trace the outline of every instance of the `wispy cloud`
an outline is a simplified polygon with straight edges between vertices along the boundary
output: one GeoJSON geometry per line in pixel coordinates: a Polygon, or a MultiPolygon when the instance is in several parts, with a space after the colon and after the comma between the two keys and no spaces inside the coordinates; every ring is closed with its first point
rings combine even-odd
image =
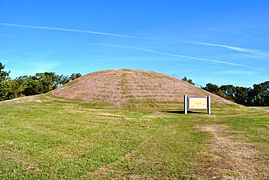
{"type": "Polygon", "coordinates": [[[256,71],[252,71],[238,70],[228,70],[226,71],[220,71],[212,72],[213,75],[253,75],[257,73],[256,71]]]}
{"type": "Polygon", "coordinates": [[[190,43],[206,46],[216,47],[223,48],[238,52],[242,53],[246,53],[254,55],[265,56],[269,56],[269,52],[264,51],[255,49],[247,48],[245,48],[233,46],[223,44],[219,44],[203,42],[189,41],[190,43]]]}
{"type": "MultiPolygon", "coordinates": [[[[145,48],[129,46],[110,44],[89,43],[85,43],[87,44],[91,44],[95,45],[102,46],[117,48],[121,48],[128,49],[145,52],[153,54],[161,55],[165,56],[176,57],[184,59],[188,59],[196,61],[212,63],[217,64],[222,64],[234,66],[245,67],[243,68],[253,69],[253,68],[246,65],[227,61],[214,59],[197,57],[179,54],[172,53],[145,48]]],[[[101,35],[112,36],[116,37],[129,38],[133,38],[132,36],[117,34],[101,32],[85,30],[71,29],[59,27],[38,26],[26,25],[17,24],[5,23],[1,23],[0,21],[0,26],[8,26],[22,28],[39,29],[44,30],[48,30],[65,31],[70,32],[83,33],[101,35]]],[[[193,43],[203,45],[212,46],[223,47],[235,50],[242,52],[247,52],[245,49],[241,48],[233,47],[225,45],[213,44],[201,42],[191,42],[193,43]]]]}
{"type": "Polygon", "coordinates": [[[27,25],[18,24],[6,23],[1,23],[0,21],[0,26],[6,26],[20,28],[37,29],[42,30],[46,30],[63,31],[68,32],[81,33],[90,34],[99,35],[115,37],[126,38],[133,38],[132,36],[121,34],[110,33],[97,31],[84,30],[78,29],[72,29],[60,27],[43,26],[27,25]]]}
{"type": "Polygon", "coordinates": [[[151,49],[137,47],[127,46],[119,45],[109,44],[105,44],[93,43],[91,44],[97,45],[109,47],[120,48],[129,49],[146,52],[148,53],[160,55],[167,56],[176,57],[186,59],[190,59],[196,61],[206,62],[218,64],[224,64],[234,66],[238,66],[250,69],[254,69],[253,68],[245,65],[231,62],[220,60],[213,59],[207,58],[203,58],[191,56],[184,55],[172,53],[160,51],[155,50],[151,49]]]}

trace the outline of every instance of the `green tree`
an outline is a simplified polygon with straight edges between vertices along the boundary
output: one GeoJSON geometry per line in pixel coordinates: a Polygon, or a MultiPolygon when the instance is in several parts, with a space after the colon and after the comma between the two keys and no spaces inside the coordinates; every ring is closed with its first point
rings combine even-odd
{"type": "Polygon", "coordinates": [[[42,93],[45,93],[57,88],[59,83],[59,76],[52,72],[47,72],[43,73],[37,73],[34,78],[35,79],[37,79],[42,85],[42,93]]]}
{"type": "Polygon", "coordinates": [[[6,72],[8,71],[4,71],[5,66],[0,62],[0,82],[10,79],[9,78],[10,71],[6,72]]]}
{"type": "Polygon", "coordinates": [[[210,83],[206,84],[206,86],[202,89],[204,89],[212,93],[217,94],[219,89],[220,88],[216,85],[211,83],[210,83]]]}
{"type": "Polygon", "coordinates": [[[223,85],[220,87],[216,87],[218,86],[210,83],[209,83],[202,89],[204,89],[210,92],[212,92],[216,94],[229,100],[231,100],[237,103],[245,105],[264,106],[269,106],[269,81],[267,81],[262,83],[253,85],[253,88],[249,88],[230,85],[223,85]]]}
{"type": "Polygon", "coordinates": [[[233,101],[235,100],[235,96],[236,88],[232,85],[222,85],[220,88],[220,89],[223,93],[225,98],[229,100],[233,101]]]}
{"type": "Polygon", "coordinates": [[[195,85],[195,83],[191,80],[193,79],[189,79],[185,76],[186,77],[182,78],[182,80],[187,82],[193,85],[195,85]]]}
{"type": "Polygon", "coordinates": [[[74,80],[75,79],[81,77],[81,74],[79,73],[74,73],[70,75],[70,81],[74,80]]]}
{"type": "Polygon", "coordinates": [[[252,105],[256,105],[259,106],[263,105],[264,106],[268,106],[269,104],[269,81],[266,81],[266,82],[258,84],[254,84],[253,87],[253,88],[250,92],[250,94],[252,98],[252,105]]]}
{"type": "Polygon", "coordinates": [[[27,78],[26,86],[24,90],[24,95],[26,96],[39,94],[43,93],[43,86],[41,82],[37,79],[34,77],[31,77],[27,78]]]}
{"type": "Polygon", "coordinates": [[[21,90],[20,86],[16,80],[8,80],[0,82],[0,100],[6,100],[16,98],[22,96],[21,90]]]}
{"type": "Polygon", "coordinates": [[[58,82],[58,86],[62,86],[70,81],[70,78],[67,76],[61,75],[57,78],[59,78],[58,82]]]}
{"type": "Polygon", "coordinates": [[[235,102],[241,104],[245,105],[249,105],[251,102],[251,98],[250,100],[249,94],[250,88],[241,87],[237,86],[235,89],[234,98],[235,102]]]}
{"type": "Polygon", "coordinates": [[[19,97],[24,96],[34,95],[48,92],[57,88],[81,76],[81,74],[79,73],[74,73],[69,76],[59,75],[55,73],[51,72],[38,73],[37,72],[35,76],[21,76],[13,80],[11,80],[9,76],[10,72],[4,71],[5,66],[1,63],[0,64],[0,100],[5,100],[19,97]]]}

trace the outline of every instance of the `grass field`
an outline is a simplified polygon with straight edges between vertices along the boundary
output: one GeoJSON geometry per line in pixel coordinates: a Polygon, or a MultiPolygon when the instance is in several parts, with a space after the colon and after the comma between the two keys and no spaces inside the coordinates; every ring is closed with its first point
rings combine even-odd
{"type": "Polygon", "coordinates": [[[0,179],[110,179],[197,179],[219,179],[238,178],[269,179],[269,108],[249,108],[233,105],[222,107],[214,107],[212,116],[202,112],[185,115],[174,110],[145,112],[115,109],[105,104],[89,104],[81,102],[57,99],[47,95],[42,95],[31,98],[23,98],[23,100],[0,103],[0,179]]]}

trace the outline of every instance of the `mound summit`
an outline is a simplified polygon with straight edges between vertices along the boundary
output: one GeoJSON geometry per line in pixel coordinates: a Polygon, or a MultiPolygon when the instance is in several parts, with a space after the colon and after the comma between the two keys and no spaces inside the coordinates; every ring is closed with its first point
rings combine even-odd
{"type": "Polygon", "coordinates": [[[119,69],[121,70],[111,70],[99,71],[88,74],[77,79],[54,91],[53,95],[69,99],[81,100],[91,102],[104,102],[111,103],[115,105],[122,105],[131,101],[133,102],[144,101],[169,102],[182,102],[184,94],[193,96],[198,95],[212,95],[212,103],[223,104],[231,104],[231,102],[197,87],[184,81],[178,79],[161,73],[143,70],[119,69]]]}

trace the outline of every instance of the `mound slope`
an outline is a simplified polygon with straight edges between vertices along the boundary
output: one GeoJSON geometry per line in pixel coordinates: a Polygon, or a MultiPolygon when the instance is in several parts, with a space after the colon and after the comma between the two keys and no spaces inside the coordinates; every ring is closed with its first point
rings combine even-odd
{"type": "Polygon", "coordinates": [[[113,70],[99,71],[88,74],[77,79],[54,91],[53,94],[57,96],[69,99],[74,99],[92,102],[108,102],[117,105],[121,105],[129,101],[139,101],[152,100],[160,102],[183,102],[183,95],[212,95],[212,103],[223,104],[231,104],[233,103],[213,94],[206,91],[179,79],[160,73],[150,71],[121,69],[122,70],[113,70]]]}

